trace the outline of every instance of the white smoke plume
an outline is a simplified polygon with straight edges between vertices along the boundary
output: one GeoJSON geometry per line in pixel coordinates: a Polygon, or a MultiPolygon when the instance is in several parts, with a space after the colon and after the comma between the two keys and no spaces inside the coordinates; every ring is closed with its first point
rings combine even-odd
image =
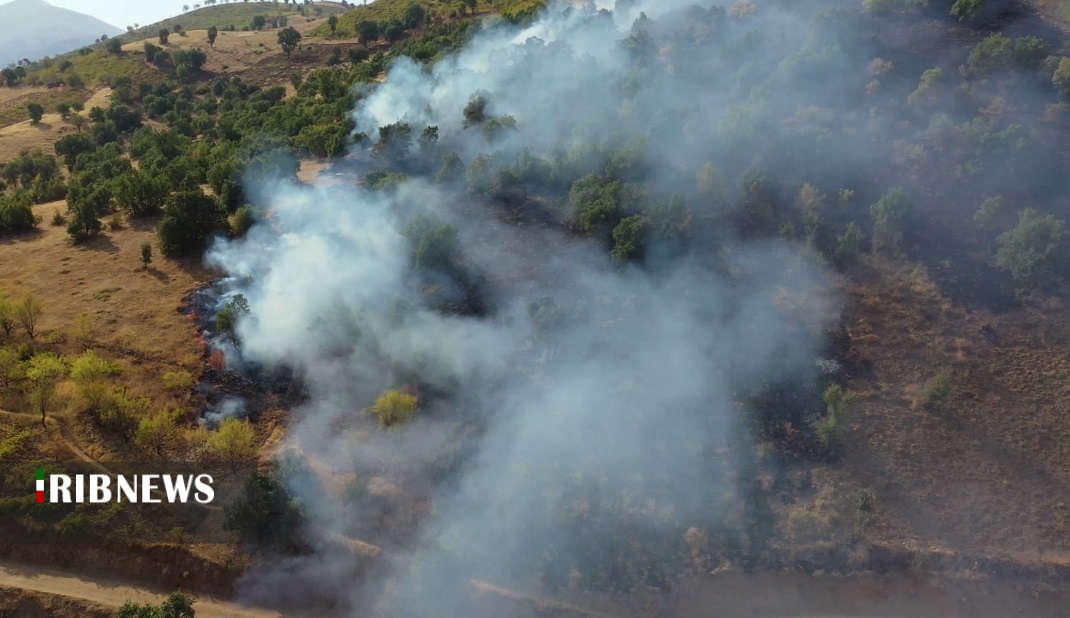
{"type": "MultiPolygon", "coordinates": [[[[318,470],[329,467],[336,478],[356,478],[375,497],[410,493],[418,522],[408,533],[365,539],[411,558],[392,569],[392,594],[379,601],[401,616],[461,615],[464,598],[458,584],[470,576],[535,587],[537,572],[573,573],[586,583],[614,579],[598,566],[622,544],[648,558],[650,566],[677,559],[687,527],[717,525],[721,497],[734,489],[733,463],[719,454],[745,435],[746,395],[779,380],[815,380],[824,328],[834,316],[836,303],[818,258],[777,243],[739,240],[727,225],[700,242],[706,250],[684,253],[654,268],[616,267],[603,244],[567,233],[559,223],[517,226],[501,222],[495,208],[415,174],[391,191],[280,182],[271,192],[270,219],[255,226],[244,239],[215,244],[208,260],[229,274],[252,308],[236,329],[243,357],[258,364],[291,366],[307,385],[311,401],[296,411],[289,441],[318,470]],[[415,272],[404,227],[418,214],[430,212],[457,229],[465,271],[477,274],[484,311],[453,313],[427,302],[428,281],[415,272]],[[418,392],[423,406],[415,422],[385,430],[365,411],[381,392],[406,386],[418,392]],[[653,538],[669,558],[650,553],[642,539],[653,538]]],[[[549,156],[583,142],[623,144],[646,135],[642,168],[648,186],[667,188],[727,148],[721,123],[738,86],[694,80],[688,66],[700,60],[654,49],[650,60],[662,65],[655,78],[642,74],[622,44],[639,14],[678,25],[689,2],[630,3],[615,13],[556,5],[530,27],[487,27],[459,53],[428,69],[401,59],[354,110],[358,130],[374,136],[378,127],[399,121],[439,126],[442,151],[456,150],[467,164],[482,151],[508,159],[526,147],[533,156],[549,156]],[[488,117],[514,116],[517,132],[490,144],[478,129],[464,129],[462,109],[480,91],[488,97],[488,117]],[[620,90],[635,81],[625,104],[620,90]]],[[[384,580],[351,581],[349,561],[335,555],[300,558],[257,576],[264,583],[283,576],[328,589],[357,615],[367,615],[384,580]]],[[[315,529],[344,530],[365,505],[340,489],[305,503],[315,529]]],[[[728,31],[778,31],[788,19],[772,10],[747,22],[717,21],[725,31],[697,32],[695,37],[728,36],[728,31]]],[[[690,204],[698,219],[728,215],[696,199],[690,204]]],[[[659,586],[667,576],[652,571],[620,575],[659,586]]]]}

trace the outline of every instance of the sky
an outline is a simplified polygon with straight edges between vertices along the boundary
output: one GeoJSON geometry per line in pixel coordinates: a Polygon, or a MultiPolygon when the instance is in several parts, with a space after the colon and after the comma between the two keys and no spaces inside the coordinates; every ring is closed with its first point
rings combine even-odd
{"type": "MultiPolygon", "coordinates": [[[[46,0],[49,4],[91,15],[121,29],[134,24],[147,25],[181,13],[184,4],[192,5],[199,4],[201,0],[46,0]]],[[[9,0],[0,0],[0,4],[6,4],[9,0]]]]}

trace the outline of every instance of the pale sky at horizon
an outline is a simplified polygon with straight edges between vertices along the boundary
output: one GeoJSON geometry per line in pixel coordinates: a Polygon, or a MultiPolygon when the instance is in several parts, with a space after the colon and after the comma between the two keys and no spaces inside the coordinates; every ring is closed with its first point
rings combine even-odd
{"type": "MultiPolygon", "coordinates": [[[[183,5],[203,4],[201,0],[43,0],[50,4],[90,15],[124,30],[135,23],[143,26],[181,14],[183,5]]],[[[15,0],[0,0],[1,6],[15,0]]]]}
{"type": "MultiPolygon", "coordinates": [[[[201,3],[200,0],[44,0],[50,4],[90,15],[124,30],[135,23],[147,25],[181,13],[183,4],[193,5],[201,3]]],[[[0,5],[6,4],[13,0],[0,0],[0,5]]]]}

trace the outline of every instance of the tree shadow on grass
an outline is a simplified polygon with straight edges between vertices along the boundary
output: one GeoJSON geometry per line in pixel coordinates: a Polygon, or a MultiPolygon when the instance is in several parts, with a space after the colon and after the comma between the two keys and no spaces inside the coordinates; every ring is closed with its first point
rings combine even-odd
{"type": "Polygon", "coordinates": [[[8,245],[20,243],[31,242],[41,237],[45,233],[36,227],[35,229],[11,235],[6,235],[0,236],[0,245],[8,245]]]}
{"type": "Polygon", "coordinates": [[[150,266],[147,270],[148,274],[152,276],[162,283],[167,285],[171,279],[169,275],[162,271],[154,267],[150,266]]]}
{"type": "Polygon", "coordinates": [[[84,250],[97,251],[111,253],[117,253],[120,249],[109,236],[103,235],[99,235],[77,244],[76,247],[80,248],[84,250]]]}

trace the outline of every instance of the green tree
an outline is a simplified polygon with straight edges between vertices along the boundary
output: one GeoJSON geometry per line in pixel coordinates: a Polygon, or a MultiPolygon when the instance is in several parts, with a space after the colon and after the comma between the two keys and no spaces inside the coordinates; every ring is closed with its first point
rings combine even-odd
{"type": "Polygon", "coordinates": [[[1062,57],[1059,60],[1055,71],[1052,78],[1052,82],[1057,91],[1064,97],[1070,96],[1070,58],[1062,57]]]}
{"type": "Polygon", "coordinates": [[[11,386],[12,382],[20,378],[24,372],[22,358],[17,347],[10,345],[0,346],[0,386],[7,388],[11,386]]]}
{"type": "Polygon", "coordinates": [[[115,199],[120,209],[132,217],[140,217],[158,213],[165,204],[169,190],[169,184],[166,177],[155,175],[137,170],[131,170],[115,180],[115,199]]]}
{"type": "Polygon", "coordinates": [[[65,102],[61,102],[56,105],[56,112],[59,113],[62,119],[66,120],[70,117],[71,111],[71,105],[65,102]]]}
{"type": "Polygon", "coordinates": [[[328,25],[330,29],[332,37],[336,32],[338,24],[338,17],[333,14],[328,17],[328,25]]]}
{"type": "Polygon", "coordinates": [[[951,15],[960,21],[968,21],[978,14],[980,10],[985,5],[985,0],[956,0],[950,11],[951,15]]]}
{"type": "Polygon", "coordinates": [[[68,209],[70,216],[67,227],[67,231],[75,243],[83,242],[103,232],[103,225],[99,217],[109,209],[111,197],[106,187],[97,187],[81,193],[76,198],[68,200],[68,209]]]}
{"type": "Polygon", "coordinates": [[[38,125],[42,119],[45,110],[41,104],[34,102],[30,102],[26,107],[31,119],[31,125],[38,125]]]}
{"type": "Polygon", "coordinates": [[[147,271],[152,260],[152,248],[150,242],[143,242],[141,248],[141,261],[145,270],[147,271]]]}
{"type": "Polygon", "coordinates": [[[109,38],[105,43],[105,48],[107,52],[116,55],[120,55],[122,52],[122,43],[120,39],[116,38],[109,38]]]}
{"type": "Polygon", "coordinates": [[[166,45],[168,42],[170,31],[166,28],[162,28],[159,30],[158,37],[159,43],[162,45],[166,45]]]}
{"type": "Polygon", "coordinates": [[[64,158],[64,164],[69,170],[73,171],[77,157],[82,153],[91,152],[95,149],[89,137],[79,134],[65,136],[56,141],[55,146],[56,154],[64,158]]]}
{"type": "Polygon", "coordinates": [[[415,28],[423,24],[427,16],[426,10],[418,3],[413,2],[406,8],[404,21],[406,28],[415,28]]]}
{"type": "Polygon", "coordinates": [[[851,221],[846,227],[844,233],[838,237],[835,251],[834,260],[836,267],[844,271],[854,264],[860,249],[861,244],[864,239],[864,235],[859,226],[851,221]]]}
{"type": "Polygon", "coordinates": [[[367,47],[369,43],[376,41],[380,35],[380,30],[378,25],[376,22],[368,20],[363,20],[357,24],[358,39],[364,47],[367,47]]]}
{"type": "Polygon", "coordinates": [[[302,39],[302,35],[294,27],[287,27],[279,31],[277,37],[278,42],[285,54],[289,57],[302,39]]]}
{"type": "Polygon", "coordinates": [[[238,321],[241,317],[250,313],[250,308],[247,300],[243,294],[236,294],[216,316],[216,327],[221,332],[233,336],[238,321]]]}
{"type": "Polygon", "coordinates": [[[208,28],[207,33],[207,39],[209,43],[210,47],[214,49],[214,44],[218,36],[218,31],[217,26],[213,25],[208,28]]]}
{"type": "Polygon", "coordinates": [[[237,533],[242,542],[293,547],[298,543],[298,535],[303,517],[300,503],[272,473],[256,472],[246,480],[241,493],[233,503],[224,506],[224,530],[237,533]]]}
{"type": "Polygon", "coordinates": [[[182,411],[174,411],[168,411],[152,416],[147,416],[140,419],[134,440],[136,445],[140,448],[153,453],[158,457],[162,457],[167,450],[178,442],[179,433],[177,424],[182,411]]]}
{"type": "Polygon", "coordinates": [[[255,458],[257,452],[255,429],[247,419],[226,418],[221,421],[217,429],[209,435],[206,445],[207,451],[212,458],[224,462],[233,467],[242,462],[246,462],[255,458]]]}
{"type": "Polygon", "coordinates": [[[46,415],[54,399],[57,383],[67,374],[67,366],[62,358],[53,353],[42,353],[36,355],[30,360],[26,375],[30,383],[29,398],[34,410],[40,413],[42,426],[46,424],[46,415]]]}
{"type": "Polygon", "coordinates": [[[226,229],[227,225],[226,212],[216,200],[198,188],[178,192],[167,198],[164,208],[164,215],[158,227],[158,234],[161,254],[170,257],[191,255],[204,249],[208,239],[211,235],[226,229]]]}
{"type": "Polygon", "coordinates": [[[115,363],[101,357],[91,350],[87,350],[71,364],[71,378],[78,389],[78,393],[88,410],[98,410],[101,406],[109,392],[108,378],[118,375],[121,368],[115,363]]]}
{"type": "Polygon", "coordinates": [[[37,333],[37,328],[40,318],[44,311],[43,304],[38,297],[31,292],[27,292],[18,303],[14,305],[14,318],[23,328],[32,341],[37,333]]]}
{"type": "Polygon", "coordinates": [[[257,15],[252,18],[251,25],[251,29],[259,31],[263,29],[267,22],[266,17],[262,15],[257,15]]]}
{"type": "Polygon", "coordinates": [[[893,249],[897,247],[901,236],[903,223],[907,213],[908,206],[906,196],[903,190],[899,188],[893,188],[886,192],[879,201],[871,206],[870,212],[874,222],[874,232],[880,238],[881,242],[887,242],[893,249]]]}
{"type": "Polygon", "coordinates": [[[15,304],[0,291],[0,327],[4,332],[5,337],[10,338],[13,329],[18,321],[15,304]]]}
{"type": "Polygon", "coordinates": [[[462,178],[465,172],[465,165],[457,152],[449,152],[444,159],[443,168],[435,175],[435,182],[439,184],[448,184],[456,181],[462,178]]]}
{"type": "Polygon", "coordinates": [[[146,61],[150,63],[154,63],[157,54],[160,50],[160,48],[150,42],[146,41],[143,46],[144,54],[146,61]]]}
{"type": "Polygon", "coordinates": [[[372,154],[376,157],[391,162],[398,162],[407,155],[412,142],[412,128],[410,124],[399,121],[399,122],[379,128],[379,139],[372,149],[372,154]]]}
{"type": "Polygon", "coordinates": [[[611,253],[613,260],[618,264],[623,264],[629,261],[642,259],[649,227],[646,217],[635,215],[621,220],[612,232],[613,246],[611,253]]]}
{"type": "Polygon", "coordinates": [[[1046,265],[1057,255],[1066,236],[1065,222],[1051,215],[1041,215],[1036,209],[1028,208],[1020,213],[1017,227],[1000,235],[997,240],[998,247],[995,257],[996,265],[1002,269],[1009,271],[1017,282],[1023,283],[1035,276],[1041,267],[1046,265]]]}
{"type": "Polygon", "coordinates": [[[408,421],[416,415],[419,409],[419,401],[416,395],[407,394],[397,390],[389,390],[376,399],[372,407],[372,412],[382,426],[388,427],[408,421]]]}

